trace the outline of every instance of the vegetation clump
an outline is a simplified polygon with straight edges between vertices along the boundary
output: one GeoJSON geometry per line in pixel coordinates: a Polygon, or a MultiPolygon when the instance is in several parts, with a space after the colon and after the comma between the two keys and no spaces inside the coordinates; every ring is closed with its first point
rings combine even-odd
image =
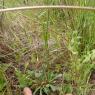
{"type": "MultiPolygon", "coordinates": [[[[78,10],[54,9],[40,9],[38,10],[33,10],[9,12],[0,13],[0,95],[20,95],[23,93],[22,90],[25,87],[29,87],[32,89],[33,95],[94,95],[95,93],[95,37],[95,12],[89,11],[78,10]]],[[[1,1],[0,2],[0,8],[17,7],[21,6],[42,5],[61,5],[90,6],[94,7],[95,5],[95,1],[93,0],[83,0],[85,1],[77,0],[3,0],[1,1]]]]}

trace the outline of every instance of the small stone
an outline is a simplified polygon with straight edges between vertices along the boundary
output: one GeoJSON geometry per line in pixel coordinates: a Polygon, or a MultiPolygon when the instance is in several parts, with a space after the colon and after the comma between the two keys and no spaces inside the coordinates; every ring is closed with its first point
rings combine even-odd
{"type": "Polygon", "coordinates": [[[26,87],[25,87],[23,91],[23,94],[26,95],[32,95],[32,92],[30,88],[26,87]]]}
{"type": "Polygon", "coordinates": [[[72,94],[64,94],[67,95],[74,95],[72,94]]]}

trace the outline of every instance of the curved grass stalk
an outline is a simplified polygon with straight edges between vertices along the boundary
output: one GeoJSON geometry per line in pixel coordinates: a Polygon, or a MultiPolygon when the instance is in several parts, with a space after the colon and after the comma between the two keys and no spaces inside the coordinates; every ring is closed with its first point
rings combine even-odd
{"type": "Polygon", "coordinates": [[[90,11],[95,11],[95,7],[85,7],[79,6],[75,6],[61,5],[47,5],[49,6],[45,5],[43,6],[30,6],[22,7],[8,8],[4,9],[0,9],[0,12],[8,12],[13,11],[26,10],[39,9],[70,9],[77,10],[90,11]]]}

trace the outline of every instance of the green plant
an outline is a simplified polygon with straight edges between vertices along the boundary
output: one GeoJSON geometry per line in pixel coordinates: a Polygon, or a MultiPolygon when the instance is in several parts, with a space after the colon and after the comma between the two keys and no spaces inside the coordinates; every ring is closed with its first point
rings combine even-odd
{"type": "MultiPolygon", "coordinates": [[[[7,88],[8,83],[9,84],[7,80],[6,71],[10,65],[6,64],[0,64],[0,94],[2,95],[6,93],[4,92],[11,91],[10,88],[7,88]]],[[[7,95],[12,95],[11,92],[8,92],[7,95]]]]}
{"type": "Polygon", "coordinates": [[[52,91],[54,92],[59,90],[59,86],[56,84],[57,80],[58,79],[62,77],[62,74],[57,74],[53,72],[48,72],[47,76],[45,76],[47,72],[41,71],[43,70],[39,71],[31,71],[29,70],[25,73],[21,73],[21,71],[16,70],[16,74],[18,78],[19,82],[19,87],[23,88],[24,87],[29,86],[34,90],[35,88],[34,95],[38,93],[40,93],[40,95],[46,94],[47,95],[52,91]]]}
{"type": "MultiPolygon", "coordinates": [[[[67,93],[73,93],[76,95],[88,95],[94,84],[92,84],[89,82],[91,79],[91,74],[94,69],[95,71],[95,61],[94,63],[95,55],[95,41],[94,43],[95,37],[95,13],[93,12],[82,11],[72,10],[57,9],[47,10],[49,9],[44,10],[40,9],[42,10],[34,10],[13,12],[1,14],[1,21],[0,28],[1,26],[0,35],[0,43],[2,43],[6,45],[0,48],[0,60],[1,64],[5,64],[3,67],[0,64],[0,89],[0,90],[3,94],[12,95],[13,93],[14,88],[10,86],[12,82],[9,82],[9,78],[5,72],[9,69],[9,66],[4,63],[2,62],[6,62],[7,64],[11,63],[10,67],[16,68],[15,69],[15,71],[14,76],[16,73],[16,82],[18,81],[19,83],[15,89],[18,92],[15,94],[20,94],[17,89],[17,88],[20,90],[26,86],[32,87],[30,88],[33,89],[34,94],[41,94],[39,95],[45,94],[49,95],[50,94],[57,91],[59,95],[64,95],[67,93]],[[10,59],[11,60],[7,62],[5,61],[6,59],[10,59]],[[6,49],[5,46],[9,46],[6,49]],[[8,92],[9,89],[10,93],[5,93],[8,92]]],[[[11,7],[29,5],[56,5],[61,4],[68,5],[91,6],[95,6],[95,1],[93,0],[83,0],[85,1],[79,0],[6,0],[2,3],[4,4],[0,4],[3,8],[7,7],[11,7]]],[[[13,76],[11,73],[9,74],[13,76]]]]}

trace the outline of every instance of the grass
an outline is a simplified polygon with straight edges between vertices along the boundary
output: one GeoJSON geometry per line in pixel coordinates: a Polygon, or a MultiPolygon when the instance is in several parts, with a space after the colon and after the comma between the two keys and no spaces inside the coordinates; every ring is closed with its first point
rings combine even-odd
{"type": "MultiPolygon", "coordinates": [[[[0,95],[14,95],[14,93],[17,95],[21,94],[24,87],[29,86],[33,91],[34,95],[54,95],[64,95],[67,93],[71,93],[74,95],[91,95],[91,94],[95,88],[95,82],[93,83],[95,79],[91,78],[93,77],[93,73],[95,69],[95,42],[94,44],[95,36],[95,13],[93,12],[81,11],[73,10],[51,9],[53,10],[44,10],[40,10],[22,11],[6,13],[1,13],[0,16],[1,20],[0,21],[0,95]]],[[[7,7],[21,6],[34,5],[52,5],[61,4],[70,5],[91,6],[95,6],[95,1],[85,0],[84,1],[78,0],[40,0],[40,2],[37,0],[22,0],[24,1],[18,0],[8,0],[0,3],[2,8],[7,7]]]]}

